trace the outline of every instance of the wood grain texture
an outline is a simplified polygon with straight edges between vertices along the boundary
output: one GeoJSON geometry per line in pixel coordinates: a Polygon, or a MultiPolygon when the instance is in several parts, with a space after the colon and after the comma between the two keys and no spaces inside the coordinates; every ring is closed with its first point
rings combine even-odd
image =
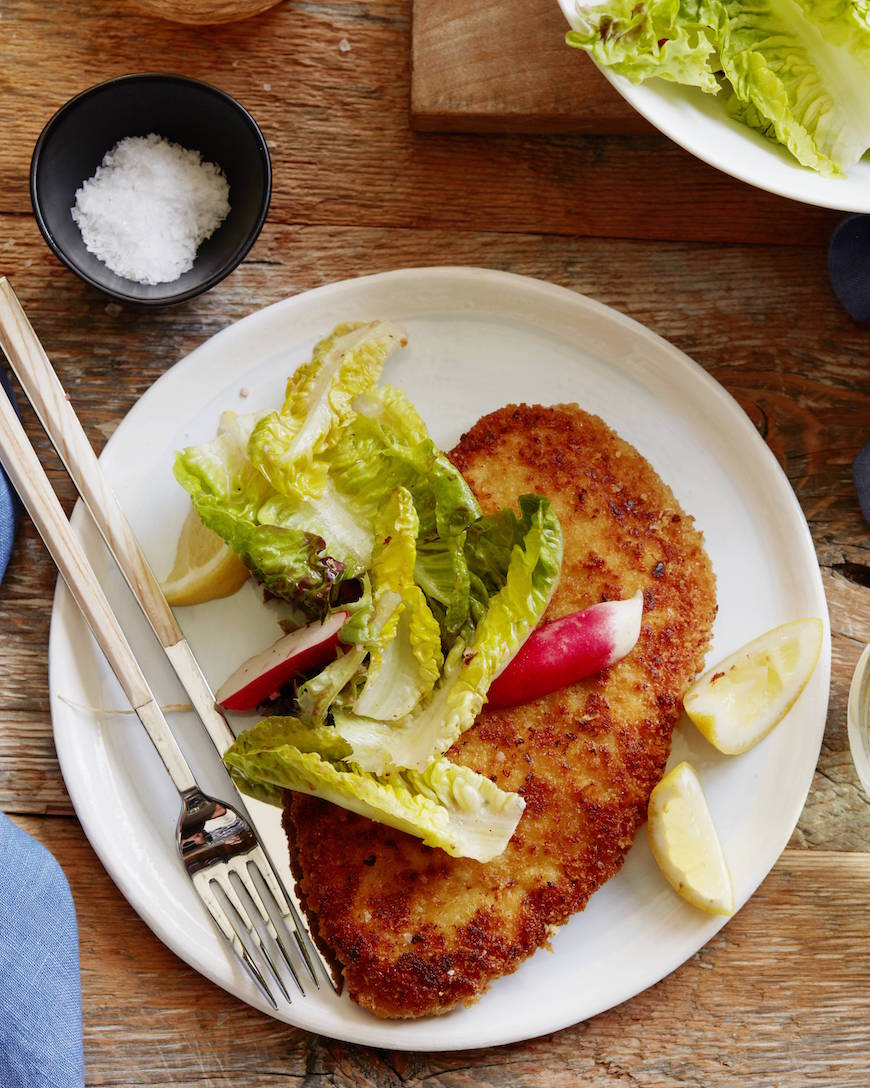
{"type": "Polygon", "coordinates": [[[133,707],[137,708],[152,701],[151,693],[117,620],[52,488],[5,392],[0,392],[0,460],[59,569],[108,662],[133,707]]]}
{"type": "MultiPolygon", "coordinates": [[[[622,310],[687,351],[735,395],[779,459],[807,514],[824,573],[832,621],[834,656],[828,729],[814,789],[793,841],[833,849],[865,849],[870,839],[870,813],[848,755],[845,712],[849,681],[862,644],[870,640],[870,545],[851,480],[851,462],[870,429],[870,330],[843,317],[826,281],[823,251],[812,247],[704,246],[495,233],[268,225],[244,266],[202,299],[156,314],[109,302],[59,266],[45,248],[32,220],[2,215],[0,225],[15,269],[14,284],[97,450],[138,397],[174,361],[231,322],[265,304],[343,276],[425,264],[485,264],[554,280],[622,310]]],[[[0,805],[8,811],[31,812],[37,795],[40,811],[69,812],[68,801],[52,759],[45,694],[48,615],[54,579],[52,567],[28,525],[18,539],[0,601],[0,723],[7,712],[25,716],[33,731],[43,722],[35,780],[18,771],[14,747],[0,748],[0,805]]],[[[53,477],[69,510],[74,492],[61,470],[53,469],[53,477]]],[[[49,466],[56,460],[31,418],[30,433],[49,466]]]]}
{"type": "MultiPolygon", "coordinates": [[[[88,1085],[301,1085],[421,1086],[674,1086],[792,1088],[809,1084],[867,1088],[868,925],[870,810],[849,759],[844,710],[851,671],[870,634],[870,539],[851,484],[851,460],[870,434],[870,327],[852,324],[833,298],[826,279],[824,246],[839,215],[777,199],[726,178],[657,136],[494,136],[414,134],[409,128],[411,3],[407,0],[286,0],[262,16],[229,26],[192,29],[153,19],[103,0],[4,0],[0,37],[0,274],[8,274],[98,451],[134,402],[172,363],[228,324],[273,301],[332,280],[399,267],[474,263],[533,275],[576,289],[630,314],[686,351],[733,393],[777,456],[807,515],[823,574],[833,631],[833,675],[827,730],[812,790],[789,849],[756,896],[707,948],[653,989],[588,1023],[540,1040],[496,1050],[432,1056],[380,1052],[308,1036],[256,1014],[196,976],[158,943],[116,891],[82,836],[71,812],[50,739],[46,660],[54,571],[32,526],[24,521],[0,595],[0,807],[13,812],[59,856],[71,880],[81,922],[88,1085]],[[270,141],[276,187],[267,227],[243,266],[205,297],[155,313],[110,302],[62,268],[46,248],[30,214],[27,180],[31,145],[51,113],[73,93],[110,76],[154,67],[185,72],[223,86],[250,107],[270,141]]],[[[74,492],[25,405],[24,423],[69,513],[74,492]]]]}
{"type": "Polygon", "coordinates": [[[466,0],[413,0],[410,116],[412,127],[420,131],[457,132],[628,134],[653,132],[652,127],[627,104],[586,56],[565,46],[566,21],[554,0],[482,0],[470,6],[466,0]]]}
{"type": "Polygon", "coordinates": [[[176,22],[188,24],[211,24],[241,20],[257,14],[273,5],[277,0],[187,0],[183,3],[179,3],[174,0],[129,0],[130,6],[135,10],[176,22]]]}
{"type": "Polygon", "coordinates": [[[217,1086],[328,1085],[337,1088],[467,1088],[470,1084],[503,1088],[572,1088],[576,1085],[706,1088],[803,1088],[807,1085],[867,1086],[867,1021],[870,1014],[870,959],[862,953],[870,941],[870,858],[866,855],[788,849],[755,896],[715,939],[668,978],[617,1009],[554,1035],[501,1048],[430,1056],[351,1047],[290,1028],[255,1012],[197,975],[163,946],[131,911],[100,866],[74,820],[25,818],[15,821],[49,847],[64,864],[78,910],[82,965],[87,1083],[94,1086],[217,1086]]]}
{"type": "Polygon", "coordinates": [[[105,78],[154,67],[180,72],[218,85],[241,100],[259,121],[269,144],[275,176],[270,221],[285,223],[520,232],[593,236],[734,241],[775,244],[801,239],[815,243],[826,241],[839,215],[782,200],[744,185],[701,163],[660,135],[638,137],[504,136],[482,140],[464,135],[427,135],[408,132],[411,0],[287,0],[256,18],[220,27],[192,28],[148,18],[106,0],[4,0],[0,54],[0,95],[9,102],[0,149],[0,211],[29,214],[28,173],[30,152],[42,126],[69,97],[105,78]]]}
{"type": "Polygon", "coordinates": [[[115,496],[104,478],[93,449],[72,406],[71,402],[7,279],[0,277],[0,344],[27,398],[100,529],[112,553],[163,646],[172,647],[183,640],[182,632],[115,496]]]}

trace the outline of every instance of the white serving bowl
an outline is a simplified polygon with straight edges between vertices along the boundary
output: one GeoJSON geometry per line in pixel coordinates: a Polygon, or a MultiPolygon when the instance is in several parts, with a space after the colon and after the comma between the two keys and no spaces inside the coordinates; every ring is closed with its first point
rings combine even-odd
{"type": "Polygon", "coordinates": [[[859,660],[851,683],[847,714],[848,734],[853,762],[865,792],[870,796],[870,644],[864,650],[859,660]]]}
{"type": "MultiPolygon", "coordinates": [[[[681,86],[656,78],[642,84],[635,84],[602,68],[603,74],[626,100],[655,127],[698,158],[739,179],[759,188],[812,205],[854,212],[870,212],[870,156],[866,155],[845,177],[824,177],[799,164],[786,149],[727,116],[725,109],[725,94],[710,96],[696,88],[681,86]]],[[[576,26],[575,0],[557,0],[569,24],[576,26]]]]}

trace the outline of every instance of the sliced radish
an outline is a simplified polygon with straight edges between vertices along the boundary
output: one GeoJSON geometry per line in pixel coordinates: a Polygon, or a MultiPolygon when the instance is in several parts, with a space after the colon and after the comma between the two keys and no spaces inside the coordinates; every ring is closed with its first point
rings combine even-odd
{"type": "Polygon", "coordinates": [[[252,710],[277,692],[296,676],[306,671],[326,664],[334,658],[340,629],[348,618],[348,612],[341,611],[332,614],[323,622],[313,622],[284,636],[267,649],[244,662],[223,684],[216,695],[216,701],[224,709],[234,711],[252,710]]]}
{"type": "Polygon", "coordinates": [[[486,702],[489,707],[504,708],[529,702],[551,692],[573,684],[619,661],[629,653],[639,638],[643,605],[643,594],[639,591],[632,598],[602,603],[543,624],[534,630],[509,664],[490,686],[486,702]]]}

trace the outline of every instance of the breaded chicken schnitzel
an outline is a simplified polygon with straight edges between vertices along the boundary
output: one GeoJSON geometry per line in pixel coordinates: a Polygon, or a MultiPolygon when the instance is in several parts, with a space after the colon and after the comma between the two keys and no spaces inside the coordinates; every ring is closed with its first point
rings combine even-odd
{"type": "Polygon", "coordinates": [[[449,455],[475,492],[485,513],[513,503],[521,493],[536,492],[549,497],[562,523],[565,543],[562,576],[546,616],[552,619],[603,600],[630,597],[640,588],[645,596],[642,629],[637,646],[623,661],[586,681],[510,710],[486,710],[447,754],[524,797],[527,807],[504,854],[487,864],[452,857],[404,834],[307,795],[285,793],[285,821],[294,875],[317,942],[344,977],[352,999],[381,1017],[420,1017],[476,1001],[494,978],[512,972],[618,871],[646,814],[650,792],[663,774],[684,691],[702,667],[716,609],[714,576],[699,532],[646,460],[601,421],[574,406],[509,406],[480,419],[449,455]]]}

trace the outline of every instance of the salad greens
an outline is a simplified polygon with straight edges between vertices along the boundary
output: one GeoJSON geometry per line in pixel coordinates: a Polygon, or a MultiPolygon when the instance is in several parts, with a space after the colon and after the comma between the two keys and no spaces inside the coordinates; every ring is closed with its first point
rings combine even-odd
{"type": "Polygon", "coordinates": [[[245,416],[224,412],[218,437],[212,442],[185,449],[176,455],[175,476],[188,493],[203,522],[230,545],[271,593],[295,604],[306,619],[322,618],[337,603],[343,582],[364,578],[371,562],[377,513],[399,485],[410,490],[420,522],[420,536],[436,553],[446,550],[453,561],[442,573],[461,585],[443,589],[453,604],[454,635],[468,614],[468,601],[460,594],[465,567],[450,538],[480,516],[479,505],[459,473],[433,443],[413,406],[397,388],[375,386],[385,360],[404,340],[404,331],[377,321],[369,325],[345,325],[315,348],[313,360],[289,379],[282,411],[245,416]],[[312,418],[301,418],[302,405],[308,404],[312,418]]]}
{"type": "Polygon", "coordinates": [[[324,618],[336,606],[348,613],[337,658],[297,686],[292,717],[271,717],[241,735],[224,758],[241,790],[279,805],[283,788],[308,792],[407,831],[454,854],[486,860],[504,849],[524,808],[521,797],[501,791],[491,781],[445,759],[443,755],[483,708],[489,685],[509,663],[542,616],[558,580],[562,557],[562,530],[548,500],[537,496],[519,496],[519,512],[507,509],[485,518],[463,477],[431,439],[420,416],[400,389],[377,384],[387,357],[406,340],[402,329],[384,322],[343,324],[315,347],[312,359],[290,377],[281,409],[242,416],[224,412],[215,440],[178,452],[174,470],[203,522],[227,542],[271,595],[287,600],[304,619],[324,618]]]}
{"type": "Polygon", "coordinates": [[[505,792],[484,776],[444,758],[432,760],[422,772],[407,770],[380,776],[370,775],[347,763],[351,748],[328,726],[310,726],[292,717],[271,717],[243,733],[223,757],[240,791],[280,806],[282,788],[313,795],[421,838],[425,844],[444,849],[448,854],[488,861],[503,851],[515,829],[524,808],[524,801],[517,794],[505,792]]]}
{"type": "Polygon", "coordinates": [[[371,648],[367,677],[354,706],[356,713],[385,721],[394,721],[409,713],[436,684],[443,662],[440,628],[427,603],[424,593],[414,580],[415,559],[419,522],[411,493],[405,487],[398,487],[376,518],[376,541],[372,557],[372,575],[375,613],[386,604],[389,615],[380,628],[371,648]]]}
{"type": "MultiPolygon", "coordinates": [[[[547,499],[524,495],[520,500],[521,519],[508,510],[493,519],[483,519],[479,536],[487,538],[485,524],[502,529],[505,522],[512,521],[516,543],[505,552],[506,572],[468,643],[458,639],[449,653],[439,686],[417,710],[396,723],[367,720],[358,700],[353,714],[337,708],[334,712],[335,730],[351,745],[354,760],[362,769],[380,774],[398,766],[422,770],[433,755],[443,754],[474,721],[483,707],[489,685],[513,658],[544,612],[559,576],[562,556],[562,531],[547,499]]],[[[496,584],[495,568],[490,568],[493,590],[496,584]]]]}
{"type": "Polygon", "coordinates": [[[715,94],[729,90],[728,114],[784,144],[802,164],[828,176],[848,170],[870,147],[870,0],[734,0],[578,0],[576,29],[567,34],[568,44],[588,51],[597,62],[638,83],[655,76],[715,94]]]}
{"type": "Polygon", "coordinates": [[[403,332],[385,322],[371,326],[352,324],[339,325],[332,334],[316,345],[311,362],[298,368],[288,380],[283,407],[262,417],[254,426],[248,442],[250,460],[279,493],[287,496],[316,497],[322,494],[326,485],[327,467],[321,455],[334,443],[342,428],[356,414],[352,406],[355,396],[371,388],[380,376],[385,359],[404,339],[403,332]]]}

